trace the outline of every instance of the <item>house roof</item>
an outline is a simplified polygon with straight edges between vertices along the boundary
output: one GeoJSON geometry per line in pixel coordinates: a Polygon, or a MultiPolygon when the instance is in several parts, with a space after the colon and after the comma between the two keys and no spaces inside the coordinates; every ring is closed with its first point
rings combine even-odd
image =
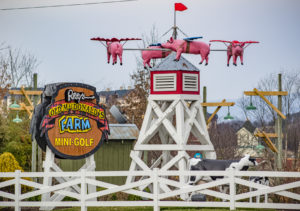
{"type": "Polygon", "coordinates": [[[109,140],[137,140],[139,133],[139,131],[136,125],[134,124],[109,124],[110,131],[110,135],[108,137],[109,140]]]}
{"type": "Polygon", "coordinates": [[[190,62],[181,55],[179,61],[174,61],[176,57],[176,53],[174,52],[172,52],[169,56],[162,60],[162,62],[155,66],[151,71],[169,71],[180,70],[195,71],[199,72],[200,70],[190,62]]]}
{"type": "Polygon", "coordinates": [[[122,90],[118,90],[106,91],[101,91],[96,93],[100,96],[98,97],[105,97],[106,99],[106,101],[108,101],[110,96],[116,95],[117,98],[122,98],[131,92],[134,89],[126,89],[122,90]]]}
{"type": "Polygon", "coordinates": [[[249,132],[254,133],[254,132],[256,128],[256,126],[255,128],[249,120],[246,120],[242,127],[240,128],[244,128],[248,130],[249,132]]]}
{"type": "Polygon", "coordinates": [[[117,90],[107,91],[101,91],[96,93],[100,96],[104,96],[108,97],[115,94],[119,97],[121,98],[123,97],[133,90],[134,89],[125,89],[121,90],[117,90]]]}

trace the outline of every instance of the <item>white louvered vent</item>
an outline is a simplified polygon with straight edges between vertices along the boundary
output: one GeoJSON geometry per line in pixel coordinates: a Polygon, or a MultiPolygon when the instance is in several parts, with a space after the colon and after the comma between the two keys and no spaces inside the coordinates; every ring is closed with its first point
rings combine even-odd
{"type": "Polygon", "coordinates": [[[198,91],[199,84],[198,79],[198,74],[195,74],[183,73],[183,91],[198,91]]]}
{"type": "Polygon", "coordinates": [[[153,75],[154,83],[154,91],[176,91],[176,75],[175,73],[173,74],[155,74],[153,75]]]}

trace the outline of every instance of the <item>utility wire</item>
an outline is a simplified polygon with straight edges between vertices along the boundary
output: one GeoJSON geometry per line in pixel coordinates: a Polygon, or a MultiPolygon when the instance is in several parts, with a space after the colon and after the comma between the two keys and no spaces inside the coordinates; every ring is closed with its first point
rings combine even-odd
{"type": "Polygon", "coordinates": [[[33,9],[50,8],[64,7],[77,6],[95,5],[99,4],[103,4],[108,3],[106,4],[113,3],[120,3],[132,1],[139,1],[137,0],[120,0],[118,1],[112,1],[94,2],[86,3],[68,4],[53,5],[37,6],[26,7],[12,8],[0,8],[0,11],[4,11],[19,10],[33,9]]]}

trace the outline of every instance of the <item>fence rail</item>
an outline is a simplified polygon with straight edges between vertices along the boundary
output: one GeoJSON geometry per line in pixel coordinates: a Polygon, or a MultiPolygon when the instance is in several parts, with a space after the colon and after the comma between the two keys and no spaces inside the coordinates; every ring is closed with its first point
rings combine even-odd
{"type": "Polygon", "coordinates": [[[15,207],[15,210],[21,210],[21,207],[40,207],[46,210],[51,207],[81,207],[81,210],[85,210],[89,207],[100,206],[111,206],[115,207],[124,206],[150,206],[157,210],[161,207],[227,207],[233,210],[238,207],[243,208],[300,209],[300,172],[281,172],[259,171],[236,171],[232,170],[222,171],[166,171],[155,169],[150,171],[98,171],[94,172],[83,170],[79,172],[52,172],[48,173],[40,172],[22,172],[18,171],[10,173],[0,172],[0,202],[0,206],[9,207],[15,207]],[[203,177],[216,176],[223,176],[224,178],[214,181],[208,182],[193,186],[187,184],[183,184],[171,178],[178,176],[199,176],[203,177]],[[142,197],[144,200],[134,201],[103,201],[96,198],[119,192],[122,192],[142,197]],[[119,177],[122,176],[131,176],[144,178],[141,180],[121,185],[117,185],[105,182],[95,179],[97,177],[119,177]],[[77,201],[57,201],[53,200],[43,201],[39,201],[34,197],[43,195],[44,194],[66,196],[71,197],[77,201]],[[65,182],[47,186],[42,183],[34,182],[34,178],[45,178],[44,177],[59,178],[66,178],[65,182]],[[248,181],[250,176],[255,176],[259,177],[263,176],[271,178],[277,183],[273,183],[269,186],[248,181]],[[184,201],[176,200],[170,200],[176,197],[190,199],[191,194],[202,194],[208,197],[208,201],[194,201],[188,200],[184,201]],[[286,203],[276,203],[268,200],[275,196],[284,197],[286,203]],[[224,185],[229,186],[229,193],[220,192],[215,188],[224,185]],[[100,187],[96,192],[90,193],[87,190],[90,185],[100,187]],[[152,190],[150,193],[139,189],[139,187],[148,187],[152,190]],[[30,191],[22,192],[22,187],[30,187],[30,191]],[[257,198],[255,202],[251,201],[253,197],[257,198]],[[264,196],[264,200],[261,201],[260,196],[264,196]]]}

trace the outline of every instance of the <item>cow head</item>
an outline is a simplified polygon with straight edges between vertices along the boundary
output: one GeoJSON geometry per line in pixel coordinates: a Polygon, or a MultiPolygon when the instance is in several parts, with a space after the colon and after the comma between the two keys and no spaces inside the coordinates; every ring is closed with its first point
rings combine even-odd
{"type": "Polygon", "coordinates": [[[239,161],[237,166],[236,167],[237,170],[246,170],[251,166],[256,166],[257,164],[256,160],[255,158],[251,158],[250,155],[246,154],[245,157],[244,157],[239,161]]]}
{"type": "Polygon", "coordinates": [[[238,162],[234,162],[230,165],[228,169],[243,170],[241,171],[247,170],[251,166],[256,166],[257,164],[256,160],[254,159],[256,158],[251,158],[250,155],[246,154],[245,157],[244,157],[238,162]]]}

